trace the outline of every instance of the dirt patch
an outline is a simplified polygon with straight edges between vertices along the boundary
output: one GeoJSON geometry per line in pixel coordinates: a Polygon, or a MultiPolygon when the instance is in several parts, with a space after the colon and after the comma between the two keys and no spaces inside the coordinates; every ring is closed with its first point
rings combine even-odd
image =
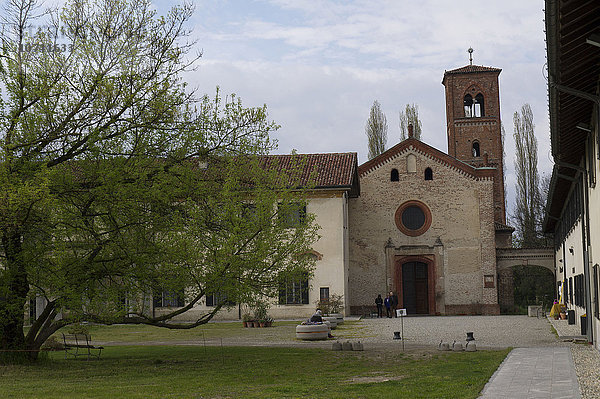
{"type": "Polygon", "coordinates": [[[344,382],[350,384],[356,384],[377,383],[381,383],[389,381],[395,381],[402,380],[405,376],[398,376],[390,375],[386,373],[372,373],[375,375],[360,376],[356,376],[349,379],[344,382]]]}

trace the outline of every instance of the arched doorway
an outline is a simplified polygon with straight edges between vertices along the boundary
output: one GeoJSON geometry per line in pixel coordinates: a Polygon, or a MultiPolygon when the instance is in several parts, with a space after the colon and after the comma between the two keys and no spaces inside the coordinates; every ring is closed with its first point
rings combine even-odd
{"type": "Polygon", "coordinates": [[[406,262],[402,264],[402,295],[403,305],[406,309],[408,314],[428,314],[429,310],[428,291],[429,293],[428,266],[425,262],[413,261],[411,262],[406,262]]]}

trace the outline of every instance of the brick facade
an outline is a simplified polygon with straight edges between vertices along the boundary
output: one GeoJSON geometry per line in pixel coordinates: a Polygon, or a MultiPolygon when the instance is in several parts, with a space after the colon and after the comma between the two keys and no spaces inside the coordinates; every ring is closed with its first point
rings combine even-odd
{"type": "Polygon", "coordinates": [[[489,166],[496,168],[496,173],[494,184],[494,201],[495,221],[502,223],[506,223],[505,208],[504,177],[503,162],[503,148],[501,128],[499,90],[498,79],[501,69],[470,65],[465,67],[450,71],[446,71],[442,82],[445,86],[448,146],[448,154],[476,167],[489,166]],[[466,95],[470,95],[474,99],[480,93],[484,99],[482,115],[477,117],[466,116],[464,100],[466,95]],[[478,143],[480,152],[478,156],[473,156],[473,143],[478,143]],[[488,154],[486,164],[484,154],[488,154]]]}

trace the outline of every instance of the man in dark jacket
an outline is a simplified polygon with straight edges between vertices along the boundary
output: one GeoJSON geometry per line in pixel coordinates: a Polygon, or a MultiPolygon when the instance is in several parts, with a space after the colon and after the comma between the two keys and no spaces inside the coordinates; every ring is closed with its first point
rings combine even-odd
{"type": "Polygon", "coordinates": [[[381,294],[379,294],[375,300],[376,306],[377,306],[377,310],[378,318],[382,318],[383,306],[383,300],[381,294]]]}
{"type": "Polygon", "coordinates": [[[384,300],[384,304],[386,308],[386,314],[388,318],[391,318],[391,298],[388,294],[384,300]]]}

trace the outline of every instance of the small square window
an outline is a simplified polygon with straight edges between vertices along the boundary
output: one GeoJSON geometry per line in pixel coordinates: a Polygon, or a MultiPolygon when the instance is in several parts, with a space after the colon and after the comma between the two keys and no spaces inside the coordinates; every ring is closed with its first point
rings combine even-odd
{"type": "Polygon", "coordinates": [[[328,301],[329,299],[329,287],[321,287],[320,290],[320,300],[323,301],[328,301]]]}
{"type": "Polygon", "coordinates": [[[495,286],[494,279],[494,275],[485,275],[484,278],[484,287],[487,288],[494,288],[495,286]]]}

